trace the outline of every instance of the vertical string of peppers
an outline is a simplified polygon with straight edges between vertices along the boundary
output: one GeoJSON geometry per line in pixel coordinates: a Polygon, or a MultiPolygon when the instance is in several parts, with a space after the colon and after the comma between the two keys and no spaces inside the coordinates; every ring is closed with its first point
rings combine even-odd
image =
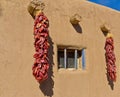
{"type": "Polygon", "coordinates": [[[36,53],[34,55],[35,60],[32,68],[33,72],[33,74],[36,80],[41,83],[43,81],[47,79],[48,77],[49,62],[48,57],[48,51],[49,45],[48,40],[48,36],[49,30],[48,32],[49,22],[47,18],[42,11],[41,13],[40,13],[35,17],[34,28],[34,41],[35,39],[34,45],[36,53]]]}
{"type": "Polygon", "coordinates": [[[114,52],[114,41],[111,33],[108,33],[106,40],[105,47],[105,51],[107,52],[105,52],[107,67],[107,71],[108,79],[114,82],[116,81],[116,67],[115,62],[116,60],[114,52]]]}

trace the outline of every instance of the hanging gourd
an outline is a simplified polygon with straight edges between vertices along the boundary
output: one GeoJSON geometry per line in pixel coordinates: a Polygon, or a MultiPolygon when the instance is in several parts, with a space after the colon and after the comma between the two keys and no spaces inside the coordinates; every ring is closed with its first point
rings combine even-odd
{"type": "Polygon", "coordinates": [[[35,20],[34,23],[34,41],[35,53],[33,57],[35,58],[34,63],[32,68],[33,72],[33,74],[36,80],[41,83],[43,81],[47,79],[48,77],[49,62],[48,55],[48,50],[49,46],[48,39],[49,33],[48,35],[49,31],[48,32],[49,22],[47,17],[46,17],[42,11],[44,6],[44,3],[40,1],[36,0],[32,0],[34,1],[31,1],[28,7],[28,10],[29,12],[35,20]]]}

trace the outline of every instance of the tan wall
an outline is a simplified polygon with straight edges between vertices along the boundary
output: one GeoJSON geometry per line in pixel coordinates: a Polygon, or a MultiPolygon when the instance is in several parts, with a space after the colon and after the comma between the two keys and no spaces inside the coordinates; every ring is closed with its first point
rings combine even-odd
{"type": "Polygon", "coordinates": [[[50,50],[52,55],[54,56],[50,55],[51,65],[54,64],[50,70],[50,74],[51,78],[50,78],[40,86],[36,81],[32,75],[32,70],[31,70],[34,59],[33,58],[34,50],[33,41],[34,43],[33,34],[33,27],[34,21],[27,11],[27,6],[30,0],[1,0],[0,3],[0,97],[44,97],[45,95],[53,97],[120,97],[119,89],[120,91],[120,58],[119,60],[120,54],[120,32],[119,28],[120,18],[120,13],[116,11],[90,3],[86,1],[78,0],[44,0],[46,5],[45,13],[49,19],[50,23],[49,31],[50,31],[51,42],[52,44],[50,50]],[[73,45],[86,47],[86,64],[87,66],[85,71],[78,70],[76,71],[71,71],[67,70],[59,71],[57,68],[57,45],[60,44],[69,45],[73,45]],[[116,62],[117,68],[117,80],[114,85],[113,91],[107,81],[106,72],[106,68],[104,52],[105,38],[103,34],[100,29],[100,25],[104,23],[104,22],[108,23],[111,27],[111,31],[114,35],[115,47],[115,52],[117,60],[116,62]],[[77,13],[82,16],[82,21],[79,23],[82,29],[82,33],[78,33],[74,28],[69,21],[70,17],[75,13],[77,13]]]}

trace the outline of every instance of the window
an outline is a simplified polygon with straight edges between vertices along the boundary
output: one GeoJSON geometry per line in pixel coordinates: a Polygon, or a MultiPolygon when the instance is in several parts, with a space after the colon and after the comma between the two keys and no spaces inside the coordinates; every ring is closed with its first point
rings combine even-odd
{"type": "Polygon", "coordinates": [[[83,48],[82,50],[74,49],[72,47],[72,49],[65,47],[58,47],[58,69],[64,68],[65,69],[72,68],[77,69],[82,68],[80,69],[85,69],[85,51],[83,48]]]}

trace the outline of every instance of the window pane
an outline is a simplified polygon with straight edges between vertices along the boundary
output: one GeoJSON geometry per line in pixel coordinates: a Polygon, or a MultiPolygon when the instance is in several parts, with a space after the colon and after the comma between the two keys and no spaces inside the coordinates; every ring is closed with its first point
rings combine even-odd
{"type": "Polygon", "coordinates": [[[78,59],[77,61],[78,57],[77,59],[78,53],[77,55],[78,51],[76,49],[75,52],[75,56],[74,54],[75,61],[74,62],[76,70],[78,67],[78,61],[77,63],[78,59]]]}
{"type": "Polygon", "coordinates": [[[77,56],[77,65],[79,69],[82,68],[82,62],[81,64],[82,60],[81,57],[82,59],[81,55],[82,57],[82,51],[80,50],[76,53],[78,53],[77,56]]]}
{"type": "Polygon", "coordinates": [[[58,50],[58,66],[59,70],[61,68],[67,69],[65,68],[73,68],[77,69],[82,68],[80,69],[85,69],[86,65],[85,67],[86,63],[85,65],[85,53],[84,49],[80,50],[76,49],[69,49],[66,47],[59,47],[58,50]]]}
{"type": "Polygon", "coordinates": [[[79,49],[77,57],[80,58],[82,55],[82,51],[80,50],[79,49]]]}
{"type": "Polygon", "coordinates": [[[85,69],[86,65],[85,60],[85,50],[83,48],[82,53],[82,69],[85,69]]]}
{"type": "Polygon", "coordinates": [[[58,68],[64,68],[64,51],[62,50],[60,51],[58,51],[58,68]]]}
{"type": "Polygon", "coordinates": [[[75,68],[75,65],[74,67],[75,64],[74,65],[75,62],[74,51],[76,50],[67,50],[67,68],[75,68]]]}

